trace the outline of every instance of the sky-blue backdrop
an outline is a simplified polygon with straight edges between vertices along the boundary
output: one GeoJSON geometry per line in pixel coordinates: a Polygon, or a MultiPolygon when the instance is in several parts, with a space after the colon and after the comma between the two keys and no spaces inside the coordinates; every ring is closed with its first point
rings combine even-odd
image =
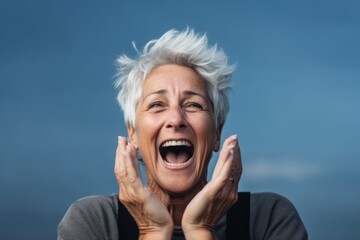
{"type": "Polygon", "coordinates": [[[133,56],[132,40],[141,48],[147,41],[158,37],[171,28],[183,29],[189,26],[208,35],[210,43],[217,43],[229,56],[231,63],[237,63],[238,67],[233,78],[232,106],[224,132],[224,137],[235,133],[239,135],[245,169],[239,186],[240,190],[261,191],[274,191],[285,195],[297,206],[312,239],[356,239],[360,234],[360,193],[358,185],[360,178],[360,93],[360,2],[355,0],[335,1],[306,0],[302,1],[193,1],[189,0],[177,1],[97,1],[1,0],[0,5],[0,218],[0,239],[55,239],[56,226],[71,202],[86,195],[117,193],[117,185],[113,174],[114,152],[118,135],[125,134],[122,114],[115,100],[116,92],[113,87],[116,57],[123,53],[133,56]]]}

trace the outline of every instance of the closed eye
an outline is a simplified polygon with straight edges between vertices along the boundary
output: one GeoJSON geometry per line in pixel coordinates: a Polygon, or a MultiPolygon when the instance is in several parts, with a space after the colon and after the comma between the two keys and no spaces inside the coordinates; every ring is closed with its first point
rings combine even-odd
{"type": "Polygon", "coordinates": [[[158,101],[154,102],[153,102],[149,104],[147,108],[148,110],[152,109],[159,108],[163,107],[163,103],[158,101]]]}
{"type": "Polygon", "coordinates": [[[186,104],[185,107],[187,110],[194,111],[204,110],[204,106],[199,103],[194,102],[190,102],[186,104]]]}

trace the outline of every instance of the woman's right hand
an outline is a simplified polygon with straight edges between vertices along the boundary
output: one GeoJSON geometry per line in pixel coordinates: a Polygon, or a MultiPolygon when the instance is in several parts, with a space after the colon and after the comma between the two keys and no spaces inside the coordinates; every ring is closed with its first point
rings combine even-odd
{"type": "Polygon", "coordinates": [[[140,235],[140,239],[171,239],[173,228],[173,221],[166,207],[154,193],[148,188],[142,182],[137,154],[135,148],[130,144],[128,144],[126,138],[122,137],[118,137],[118,146],[116,152],[116,160],[114,170],[119,186],[119,199],[121,202],[128,210],[138,225],[140,235]]]}

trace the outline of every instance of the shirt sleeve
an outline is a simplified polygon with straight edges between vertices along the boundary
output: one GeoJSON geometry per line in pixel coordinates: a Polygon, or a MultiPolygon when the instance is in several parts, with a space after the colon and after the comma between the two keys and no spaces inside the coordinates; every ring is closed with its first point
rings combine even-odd
{"type": "Polygon", "coordinates": [[[251,199],[251,211],[250,224],[251,222],[250,231],[252,236],[251,239],[280,240],[307,240],[308,238],[307,232],[303,223],[294,205],[286,198],[277,194],[271,193],[259,193],[253,195],[251,199]]]}
{"type": "Polygon", "coordinates": [[[78,200],[71,205],[61,221],[60,222],[57,229],[58,231],[57,239],[62,240],[77,239],[81,240],[112,239],[118,239],[117,210],[112,197],[100,196],[93,196],[84,198],[78,200]]]}

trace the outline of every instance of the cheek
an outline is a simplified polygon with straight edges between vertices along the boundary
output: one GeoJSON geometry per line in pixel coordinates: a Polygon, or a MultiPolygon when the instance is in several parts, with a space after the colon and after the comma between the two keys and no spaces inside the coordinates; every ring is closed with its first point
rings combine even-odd
{"type": "MultiPolygon", "coordinates": [[[[156,146],[156,141],[159,131],[161,124],[159,124],[159,120],[153,117],[141,115],[140,115],[136,118],[140,120],[136,122],[137,130],[137,136],[140,153],[141,155],[144,159],[144,161],[148,161],[156,157],[156,148],[154,151],[154,146],[156,146]]],[[[146,164],[149,165],[150,161],[146,164]]]]}
{"type": "Polygon", "coordinates": [[[195,119],[192,122],[193,129],[197,137],[198,145],[198,146],[197,158],[202,160],[197,162],[199,171],[203,171],[208,165],[210,161],[215,144],[216,140],[216,137],[214,129],[214,124],[212,120],[212,119],[207,116],[202,116],[202,118],[195,119]]]}
{"type": "Polygon", "coordinates": [[[136,122],[138,139],[141,141],[143,140],[147,140],[147,139],[158,131],[160,124],[160,123],[159,119],[154,117],[145,115],[145,116],[140,115],[136,118],[140,120],[136,122]]]}
{"type": "Polygon", "coordinates": [[[213,119],[211,118],[207,115],[202,115],[204,116],[199,116],[198,118],[194,118],[192,121],[192,125],[194,130],[198,136],[205,137],[206,137],[206,141],[213,141],[210,139],[215,139],[215,127],[213,119]]]}

